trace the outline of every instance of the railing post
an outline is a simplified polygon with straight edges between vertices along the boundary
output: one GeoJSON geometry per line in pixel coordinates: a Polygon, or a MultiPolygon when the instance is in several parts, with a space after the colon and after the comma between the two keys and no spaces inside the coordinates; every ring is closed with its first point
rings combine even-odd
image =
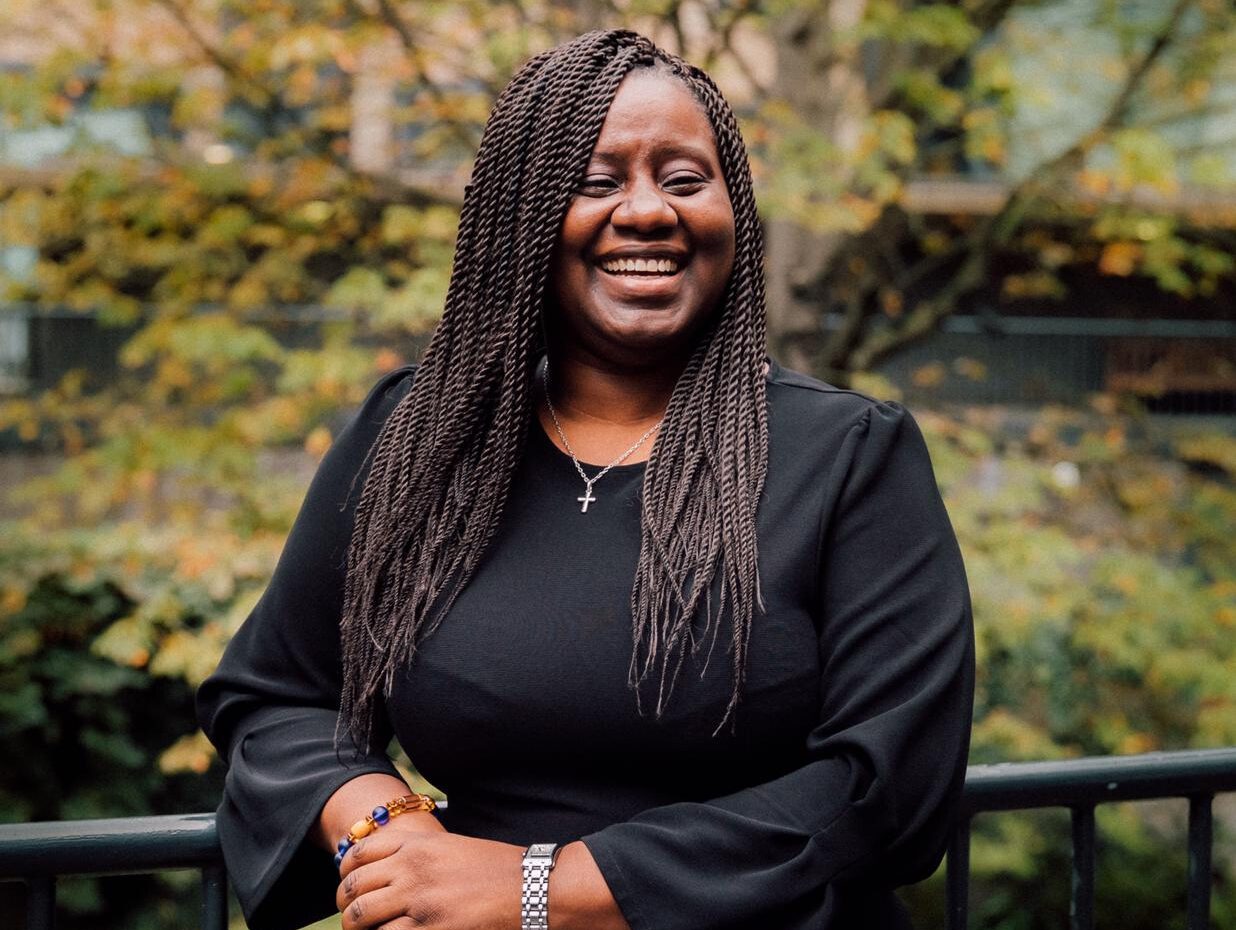
{"type": "Polygon", "coordinates": [[[27,930],[54,930],[56,919],[56,893],[55,878],[50,876],[37,876],[28,879],[26,883],[28,888],[26,909],[27,919],[27,930]]]}
{"type": "Polygon", "coordinates": [[[950,839],[946,862],[946,901],[949,930],[967,930],[970,860],[971,817],[967,814],[960,816],[950,839]]]}
{"type": "Polygon", "coordinates": [[[1211,887],[1211,864],[1213,835],[1212,808],[1213,794],[1203,794],[1189,797],[1188,860],[1188,893],[1187,930],[1207,930],[1209,922],[1211,887]]]}
{"type": "Polygon", "coordinates": [[[1073,864],[1072,871],[1072,894],[1070,912],[1072,930],[1093,930],[1094,924],[1095,873],[1096,863],[1095,836],[1095,812],[1093,804],[1072,807],[1073,864]]]}
{"type": "Polygon", "coordinates": [[[202,891],[201,924],[202,930],[226,930],[228,921],[227,879],[224,867],[220,865],[206,867],[202,869],[202,891]]]}

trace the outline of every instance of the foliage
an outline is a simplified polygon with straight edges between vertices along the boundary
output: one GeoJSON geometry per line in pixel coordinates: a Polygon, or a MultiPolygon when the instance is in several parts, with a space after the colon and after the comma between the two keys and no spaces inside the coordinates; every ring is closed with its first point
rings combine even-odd
{"type": "Polygon", "coordinates": [[[773,346],[786,361],[843,379],[934,329],[944,317],[981,299],[1004,311],[1031,297],[1059,298],[1079,272],[1140,279],[1173,295],[1206,298],[1233,291],[1236,275],[1224,236],[1233,216],[1207,207],[1207,191],[1230,192],[1236,172],[1220,130],[1235,62],[1236,12],[1224,0],[923,3],[903,0],[768,0],[764,3],[592,2],[413,3],[408,0],[208,0],[90,0],[63,11],[24,0],[0,20],[53,53],[0,77],[0,125],[19,150],[26,133],[57,127],[71,150],[59,167],[0,175],[0,244],[37,249],[34,270],[9,276],[6,296],[44,307],[70,307],[116,319],[178,321],[205,302],[244,325],[276,304],[324,304],[365,311],[385,334],[424,330],[437,317],[446,283],[455,210],[488,106],[512,68],[535,51],[592,26],[638,27],[713,70],[742,110],[772,247],[783,257],[769,268],[773,346]],[[931,184],[961,175],[1000,180],[998,204],[932,201],[931,184]],[[127,114],[149,127],[145,138],[102,140],[98,114],[127,114]],[[843,320],[821,340],[820,320],[835,313],[843,320]]]}
{"type": "MultiPolygon", "coordinates": [[[[1205,432],[1165,438],[1134,417],[1052,408],[1032,419],[984,407],[957,414],[919,413],[964,552],[975,608],[980,673],[972,758],[975,763],[1236,744],[1236,439],[1205,432]]],[[[270,461],[252,474],[267,499],[264,519],[256,520],[240,506],[194,511],[191,522],[166,521],[162,526],[125,519],[96,528],[47,532],[37,522],[11,522],[0,531],[0,751],[32,761],[0,778],[0,808],[21,819],[209,808],[218,789],[217,763],[192,726],[189,690],[209,671],[269,575],[303,485],[306,469],[270,461]]],[[[984,914],[983,927],[1046,928],[1067,908],[1066,890],[1043,879],[1068,873],[1066,823],[1048,818],[1034,828],[1023,817],[992,817],[980,821],[973,855],[976,911],[984,914]]],[[[1109,885],[1100,905],[1130,928],[1172,926],[1180,865],[1162,851],[1182,847],[1180,819],[1141,810],[1101,811],[1105,883],[1133,871],[1140,878],[1135,889],[1109,885]]],[[[1236,889],[1229,864],[1216,895],[1216,913],[1236,915],[1236,889]]],[[[939,905],[931,887],[911,892],[923,913],[939,905]]]]}
{"type": "MultiPolygon", "coordinates": [[[[4,528],[0,554],[0,746],[11,763],[0,772],[0,819],[18,821],[142,815],[209,809],[222,787],[222,774],[200,736],[191,735],[193,686],[211,666],[231,620],[218,610],[220,579],[243,584],[246,576],[270,571],[259,559],[230,564],[226,573],[187,578],[189,552],[180,559],[162,551],[169,540],[130,533],[79,532],[52,539],[9,525],[4,528]]],[[[121,926],[136,929],[186,925],[186,874],[127,880],[122,883],[79,880],[62,883],[59,898],[69,927],[121,926]]],[[[0,917],[19,923],[0,903],[0,917]]]]}
{"type": "MultiPolygon", "coordinates": [[[[1236,745],[1236,439],[1224,434],[1164,435],[1136,416],[1113,414],[1109,398],[1099,398],[1097,412],[1048,407],[1031,420],[1000,409],[975,408],[958,417],[922,415],[948,507],[964,551],[976,618],[979,679],[971,758],[976,763],[1236,745]]],[[[1013,930],[1058,926],[1067,921],[1068,901],[1068,876],[1069,827],[1066,815],[986,815],[975,821],[972,905],[981,926],[1013,930]]],[[[1181,804],[1100,807],[1099,912],[1106,923],[1128,927],[1183,927],[1185,821],[1181,804]]],[[[1214,911],[1217,927],[1236,922],[1236,847],[1220,833],[1214,911]]]]}

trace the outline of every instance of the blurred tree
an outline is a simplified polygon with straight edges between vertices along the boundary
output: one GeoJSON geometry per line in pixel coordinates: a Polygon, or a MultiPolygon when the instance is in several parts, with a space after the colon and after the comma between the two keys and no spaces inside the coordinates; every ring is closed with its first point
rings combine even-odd
{"type": "Polygon", "coordinates": [[[451,224],[421,219],[431,204],[453,211],[489,104],[515,65],[537,50],[592,26],[630,25],[642,29],[714,71],[744,112],[767,221],[772,348],[789,362],[844,382],[984,294],[993,302],[1062,292],[1061,268],[1080,263],[1112,275],[1142,274],[1175,293],[1208,293],[1236,277],[1224,237],[1236,210],[1217,211],[1204,194],[1207,184],[1230,194],[1236,174],[1224,131],[1209,131],[1236,107],[1229,89],[1236,70],[1236,14],[1226,0],[966,0],[954,3],[836,0],[704,3],[682,0],[422,3],[403,0],[270,0],[257,5],[226,0],[98,0],[61,6],[23,1],[8,17],[49,53],[27,72],[7,75],[2,104],[11,130],[49,120],[73,125],[84,109],[139,107],[162,129],[147,156],[121,170],[108,163],[104,181],[52,166],[15,178],[4,188],[9,242],[30,242],[46,258],[13,296],[48,305],[90,306],[129,319],[149,305],[183,310],[207,302],[236,312],[295,302],[364,307],[388,322],[423,327],[434,320],[446,280],[451,224]]]}
{"type": "MultiPolygon", "coordinates": [[[[778,67],[761,112],[779,117],[755,132],[769,181],[770,314],[774,344],[786,358],[839,382],[935,330],[946,315],[984,303],[987,313],[1023,296],[1062,296],[1066,266],[1093,265],[1099,255],[1126,254],[1127,266],[1099,268],[1104,274],[1152,274],[1164,289],[1213,292],[1220,280],[1234,278],[1226,236],[1172,212],[1170,200],[1199,175],[1200,155],[1215,164],[1222,141],[1179,158],[1163,111],[1194,113],[1178,104],[1187,87],[1199,109],[1212,97],[1230,110],[1233,102],[1223,88],[1236,66],[1230,51],[1236,19],[1229,4],[1107,2],[1025,3],[1003,0],[932,4],[858,1],[786,6],[772,26],[778,67]],[[1071,85],[1055,68],[1087,78],[1071,85]],[[836,320],[821,332],[824,314],[836,320]],[[958,174],[971,184],[948,184],[958,174]],[[1049,63],[1044,46],[1058,53],[1049,63]]],[[[1230,185],[1233,176],[1215,173],[1209,179],[1230,185]]]]}

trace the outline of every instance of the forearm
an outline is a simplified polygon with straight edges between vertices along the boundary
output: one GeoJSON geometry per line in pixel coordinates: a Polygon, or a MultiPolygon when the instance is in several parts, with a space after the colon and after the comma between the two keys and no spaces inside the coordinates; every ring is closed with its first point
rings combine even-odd
{"type": "MultiPolygon", "coordinates": [[[[311,838],[315,845],[334,853],[339,839],[347,834],[353,825],[371,812],[374,808],[402,795],[412,793],[410,788],[400,779],[387,774],[373,773],[361,775],[346,782],[332,794],[323,808],[311,838]]],[[[397,818],[400,826],[406,828],[413,827],[426,830],[443,830],[442,826],[433,814],[425,812],[408,812],[397,818]]]]}
{"type": "Polygon", "coordinates": [[[549,930],[630,930],[598,866],[584,843],[576,841],[564,846],[550,875],[549,902],[549,930]]]}

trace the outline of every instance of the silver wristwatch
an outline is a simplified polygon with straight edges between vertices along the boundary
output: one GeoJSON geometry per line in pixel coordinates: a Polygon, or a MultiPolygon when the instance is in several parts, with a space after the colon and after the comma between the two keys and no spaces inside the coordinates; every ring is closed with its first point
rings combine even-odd
{"type": "Polygon", "coordinates": [[[522,865],[523,877],[521,900],[521,930],[548,930],[548,902],[549,876],[561,847],[554,843],[536,843],[529,846],[525,852],[522,865]]]}

